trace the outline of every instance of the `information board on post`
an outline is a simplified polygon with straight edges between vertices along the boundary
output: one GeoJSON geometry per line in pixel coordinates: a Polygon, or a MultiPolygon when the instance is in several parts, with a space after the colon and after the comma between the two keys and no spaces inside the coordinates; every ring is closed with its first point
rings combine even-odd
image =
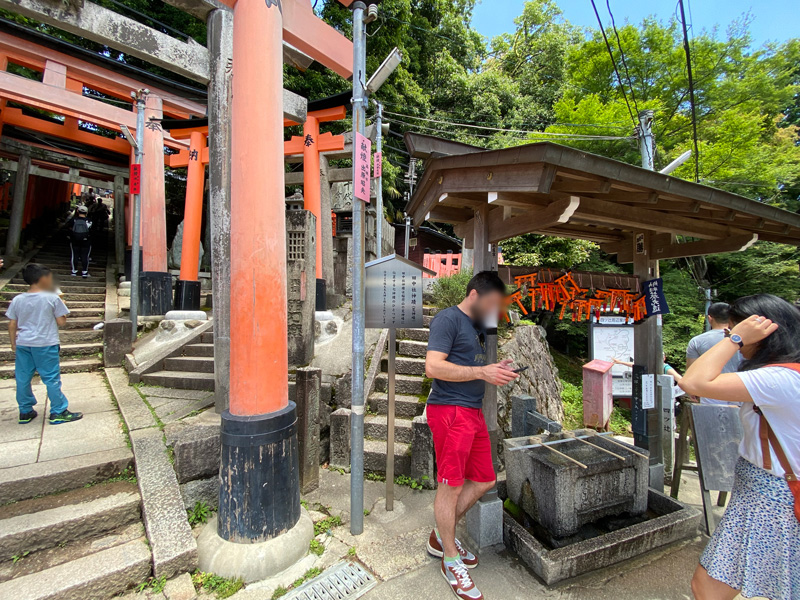
{"type": "Polygon", "coordinates": [[[423,272],[432,272],[413,262],[395,255],[390,255],[366,264],[365,295],[365,320],[367,328],[419,328],[423,326],[423,272]]]}

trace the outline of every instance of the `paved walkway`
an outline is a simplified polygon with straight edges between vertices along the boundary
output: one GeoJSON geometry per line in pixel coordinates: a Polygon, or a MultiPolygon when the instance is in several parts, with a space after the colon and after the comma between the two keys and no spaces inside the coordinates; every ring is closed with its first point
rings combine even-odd
{"type": "Polygon", "coordinates": [[[39,415],[34,421],[26,425],[17,424],[18,410],[15,398],[15,383],[13,379],[0,379],[0,469],[56,460],[126,447],[128,442],[121,425],[120,417],[102,372],[62,374],[63,390],[69,401],[69,410],[85,413],[81,421],[53,426],[48,423],[49,405],[45,388],[38,378],[34,379],[33,390],[38,402],[35,408],[39,415]]]}

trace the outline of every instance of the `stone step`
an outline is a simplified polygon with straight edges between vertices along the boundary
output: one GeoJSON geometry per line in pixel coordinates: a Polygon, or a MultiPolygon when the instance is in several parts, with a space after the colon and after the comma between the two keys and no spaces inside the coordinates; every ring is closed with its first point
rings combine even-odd
{"type": "MultiPolygon", "coordinates": [[[[64,326],[59,328],[63,334],[65,330],[80,329],[91,329],[98,323],[102,322],[104,320],[98,316],[75,315],[75,311],[71,311],[64,326]]],[[[3,315],[0,319],[0,331],[7,330],[8,319],[3,315]]],[[[100,309],[99,313],[103,313],[103,309],[100,309]]],[[[102,333],[102,329],[98,331],[102,333]]]]}
{"type": "MultiPolygon", "coordinates": [[[[103,343],[85,343],[81,344],[61,344],[60,351],[61,356],[79,356],[96,354],[102,352],[103,347],[103,343]]],[[[14,353],[9,346],[0,346],[0,361],[13,361],[15,357],[14,353]]],[[[62,338],[66,337],[62,334],[62,338]]]]}
{"type": "Polygon", "coordinates": [[[63,458],[58,460],[46,461],[4,469],[0,469],[0,505],[48,494],[75,489],[103,481],[118,474],[133,464],[133,456],[130,449],[125,448],[110,450],[63,458]]]}
{"type": "MultiPolygon", "coordinates": [[[[87,301],[85,300],[73,301],[66,298],[62,298],[69,308],[71,314],[83,314],[85,315],[94,314],[98,311],[104,311],[104,307],[105,297],[103,296],[101,300],[93,300],[87,301]]],[[[5,312],[11,303],[11,299],[0,300],[0,310],[5,312]]]]}
{"type": "MultiPolygon", "coordinates": [[[[396,356],[395,363],[395,373],[403,375],[412,375],[425,376],[425,359],[412,357],[396,356]]],[[[381,367],[381,372],[388,372],[388,357],[382,358],[381,367]]]]}
{"type": "MultiPolygon", "coordinates": [[[[66,277],[58,277],[57,285],[62,286],[67,286],[71,288],[89,288],[93,289],[104,285],[105,281],[99,277],[91,278],[74,277],[68,276],[66,277]]],[[[26,290],[29,287],[21,276],[13,278],[10,282],[8,286],[23,286],[26,290]]]]}
{"type": "Polygon", "coordinates": [[[142,375],[142,382],[146,384],[172,388],[185,389],[214,391],[214,377],[213,373],[196,373],[164,370],[142,375]]]}
{"type": "Polygon", "coordinates": [[[214,357],[214,343],[200,343],[198,344],[191,344],[184,347],[183,352],[184,356],[203,357],[214,357]]]}
{"type": "MultiPolygon", "coordinates": [[[[377,440],[386,440],[388,435],[388,417],[385,415],[366,415],[364,425],[364,433],[365,437],[377,440]]],[[[412,421],[409,419],[396,418],[394,427],[395,433],[395,441],[406,444],[410,444],[412,440],[412,421]]]]}
{"type": "MultiPolygon", "coordinates": [[[[134,488],[82,502],[72,503],[69,497],[60,499],[61,506],[16,515],[0,520],[0,560],[7,560],[24,552],[34,552],[83,538],[99,536],[115,528],[138,520],[140,516],[140,496],[135,486],[130,486],[134,488]]],[[[36,500],[29,500],[25,503],[36,505],[36,500]]],[[[12,506],[12,510],[16,511],[24,507],[12,506]]]]}
{"type": "Polygon", "coordinates": [[[35,573],[13,579],[0,584],[0,597],[16,600],[105,600],[124,591],[128,588],[145,580],[151,573],[151,553],[143,538],[35,573]]]}
{"type": "MultiPolygon", "coordinates": [[[[70,358],[62,359],[60,367],[61,373],[70,373],[96,371],[104,366],[102,358],[95,357],[87,358],[70,358]]],[[[0,365],[0,378],[9,378],[14,377],[15,370],[13,363],[0,365]]]]}
{"type": "Polygon", "coordinates": [[[404,329],[397,329],[397,339],[401,341],[405,340],[420,341],[428,342],[429,328],[404,329]]]}
{"type": "MultiPolygon", "coordinates": [[[[92,302],[102,304],[105,302],[105,293],[85,293],[72,291],[68,292],[61,288],[63,294],[61,297],[63,301],[71,306],[76,303],[85,302],[92,302]]],[[[4,289],[0,294],[4,303],[11,300],[18,295],[26,293],[26,291],[20,291],[4,289]]]]}
{"type": "MultiPolygon", "coordinates": [[[[424,413],[425,403],[418,396],[400,395],[395,395],[395,414],[397,419],[411,419],[424,413]]],[[[373,393],[370,397],[368,401],[370,411],[379,415],[388,415],[388,396],[384,393],[373,393]]]]}
{"type": "MultiPolygon", "coordinates": [[[[62,350],[65,344],[73,344],[86,343],[94,341],[98,341],[102,342],[103,336],[103,330],[87,329],[63,329],[59,332],[60,340],[62,344],[62,350]]],[[[2,327],[0,327],[0,344],[7,346],[9,345],[9,338],[7,330],[7,323],[2,327]]],[[[92,325],[99,321],[92,319],[92,325]]],[[[67,324],[71,324],[69,318],[67,324]]]]}
{"type": "MultiPolygon", "coordinates": [[[[425,382],[423,377],[419,376],[397,374],[395,378],[395,394],[417,395],[428,394],[428,387],[425,382]]],[[[377,374],[375,385],[376,392],[387,392],[388,377],[386,372],[377,374]]]]}
{"type": "Polygon", "coordinates": [[[423,318],[423,324],[425,328],[429,327],[434,317],[431,315],[424,315],[423,318]]]}
{"type": "MultiPolygon", "coordinates": [[[[86,294],[96,294],[105,295],[105,287],[96,285],[72,285],[72,281],[69,281],[64,285],[59,286],[61,290],[65,295],[73,293],[86,294]]],[[[14,293],[25,292],[29,289],[29,285],[22,283],[24,284],[8,284],[3,288],[2,293],[5,295],[14,293]]]]}
{"type": "Polygon", "coordinates": [[[423,314],[433,316],[440,310],[436,307],[432,306],[424,306],[423,309],[423,314]]]}
{"type": "Polygon", "coordinates": [[[204,344],[214,344],[213,331],[206,331],[201,334],[200,342],[204,344]]]}
{"type": "Polygon", "coordinates": [[[402,356],[425,358],[427,351],[427,341],[401,340],[398,343],[398,354],[402,356]]]}
{"type": "Polygon", "coordinates": [[[165,370],[170,371],[194,372],[203,373],[214,373],[214,357],[179,356],[179,357],[166,358],[165,363],[165,370]]]}
{"type": "Polygon", "coordinates": [[[23,576],[38,572],[91,555],[101,550],[119,546],[132,541],[141,539],[145,534],[145,529],[140,520],[113,529],[99,536],[70,541],[26,556],[24,560],[0,562],[0,583],[23,576]]]}
{"type": "MultiPolygon", "coordinates": [[[[385,473],[386,461],[386,442],[364,439],[364,467],[365,471],[380,473],[385,473]]],[[[410,475],[411,459],[410,445],[396,442],[394,447],[395,465],[394,464],[395,475],[410,475]]]]}

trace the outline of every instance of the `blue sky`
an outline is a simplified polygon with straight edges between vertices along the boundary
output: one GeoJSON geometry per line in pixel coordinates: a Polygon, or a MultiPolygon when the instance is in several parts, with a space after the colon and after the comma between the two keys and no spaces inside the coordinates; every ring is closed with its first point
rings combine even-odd
{"type": "MultiPolygon", "coordinates": [[[[752,18],[750,29],[755,44],[760,45],[767,41],[784,41],[793,37],[800,37],[800,11],[791,10],[787,4],[780,10],[771,2],[760,0],[695,0],[686,6],[691,9],[695,34],[718,25],[721,35],[730,23],[750,11],[752,18]]],[[[473,26],[482,34],[491,37],[514,29],[513,20],[521,13],[524,0],[480,0],[473,14],[473,26]]],[[[675,14],[676,0],[609,0],[618,26],[627,20],[638,24],[644,17],[653,15],[665,21],[675,14]]],[[[597,23],[590,0],[557,0],[565,18],[573,24],[582,27],[591,26],[597,28],[597,23]]],[[[605,0],[595,0],[604,25],[610,23],[605,0]]]]}

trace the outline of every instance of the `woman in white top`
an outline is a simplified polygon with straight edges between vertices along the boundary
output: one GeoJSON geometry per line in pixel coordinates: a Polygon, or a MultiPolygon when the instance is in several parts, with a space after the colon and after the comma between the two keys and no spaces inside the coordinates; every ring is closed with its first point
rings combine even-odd
{"type": "Polygon", "coordinates": [[[741,403],[740,416],[744,432],[731,500],[719,525],[702,555],[692,581],[692,588],[697,600],[732,600],[740,592],[745,599],[757,596],[777,600],[800,600],[800,523],[794,513],[794,500],[778,456],[771,450],[766,470],[759,433],[761,412],[771,427],[794,473],[800,473],[800,369],[800,341],[800,309],[773,295],[761,294],[738,299],[731,307],[731,323],[735,324],[728,336],[697,359],[688,370],[681,382],[681,388],[694,395],[741,403]],[[744,359],[739,372],[723,374],[721,369],[739,351],[744,359]]]}

